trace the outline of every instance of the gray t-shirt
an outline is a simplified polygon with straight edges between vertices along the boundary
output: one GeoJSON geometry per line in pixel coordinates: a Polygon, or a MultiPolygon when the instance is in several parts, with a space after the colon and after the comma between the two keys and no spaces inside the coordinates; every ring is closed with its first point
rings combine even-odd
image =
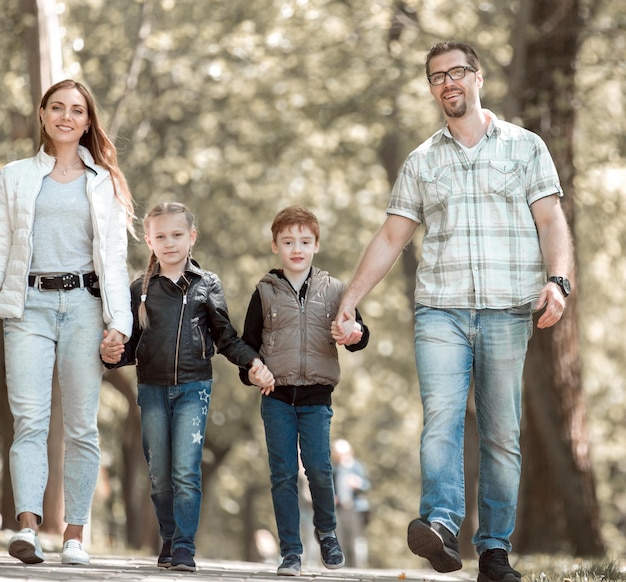
{"type": "Polygon", "coordinates": [[[42,187],[36,201],[35,218],[33,233],[33,252],[30,273],[36,275],[54,275],[66,273],[86,273],[94,270],[93,257],[93,230],[90,213],[90,207],[86,193],[86,177],[84,172],[80,177],[67,184],[62,184],[47,176],[43,180],[42,187]]]}

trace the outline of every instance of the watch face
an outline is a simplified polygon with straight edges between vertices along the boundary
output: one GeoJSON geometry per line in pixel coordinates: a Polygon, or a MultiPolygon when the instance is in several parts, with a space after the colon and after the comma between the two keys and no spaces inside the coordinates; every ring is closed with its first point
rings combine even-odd
{"type": "Polygon", "coordinates": [[[562,281],[562,285],[563,289],[566,293],[568,296],[571,292],[571,286],[569,280],[565,278],[563,278],[562,281]]]}

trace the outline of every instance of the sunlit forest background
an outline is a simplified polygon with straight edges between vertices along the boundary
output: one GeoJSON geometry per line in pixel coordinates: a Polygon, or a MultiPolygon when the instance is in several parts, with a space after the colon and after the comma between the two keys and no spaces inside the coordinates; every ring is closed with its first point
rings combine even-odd
{"type": "MultiPolygon", "coordinates": [[[[403,157],[441,126],[443,120],[430,95],[423,64],[426,51],[433,43],[450,38],[467,40],[478,50],[485,79],[482,104],[501,117],[538,131],[553,151],[563,180],[577,258],[576,286],[560,336],[536,330],[533,342],[549,339],[551,350],[539,349],[528,365],[523,486],[515,551],[620,557],[626,552],[626,364],[625,360],[626,238],[626,4],[621,0],[557,0],[553,2],[469,0],[0,0],[0,164],[35,153],[37,101],[50,83],[70,76],[85,83],[94,92],[102,119],[118,148],[121,165],[132,189],[138,217],[158,201],[177,200],[187,204],[196,214],[199,239],[193,254],[203,267],[221,276],[234,325],[240,330],[254,284],[274,265],[269,227],[276,212],[288,204],[304,204],[318,215],[323,232],[316,264],[348,282],[363,250],[384,219],[389,190],[403,157]],[[565,401],[553,387],[565,385],[573,396],[570,416],[551,414],[565,401]],[[562,436],[570,448],[550,447],[562,436]],[[535,437],[552,434],[543,446],[535,437]]],[[[419,259],[419,235],[393,270],[360,306],[372,336],[366,351],[341,354],[343,376],[334,396],[333,437],[347,439],[369,471],[371,519],[367,532],[371,567],[417,567],[422,562],[406,548],[406,525],[418,514],[421,411],[413,355],[411,297],[415,262],[419,259]]],[[[254,561],[265,557],[255,540],[259,529],[275,534],[258,392],[240,383],[236,369],[218,354],[203,465],[204,500],[197,542],[200,557],[254,561]]],[[[159,546],[140,443],[134,368],[106,373],[101,400],[102,473],[93,511],[90,546],[106,553],[149,553],[159,546]]],[[[63,437],[57,414],[50,437],[52,467],[44,528],[51,532],[63,530],[58,461],[63,437]]],[[[2,528],[15,528],[8,472],[11,421],[2,384],[1,416],[2,528]]],[[[141,237],[129,244],[130,277],[140,275],[149,255],[141,237]]],[[[468,523],[462,532],[464,556],[471,555],[472,505],[468,503],[468,523]]]]}

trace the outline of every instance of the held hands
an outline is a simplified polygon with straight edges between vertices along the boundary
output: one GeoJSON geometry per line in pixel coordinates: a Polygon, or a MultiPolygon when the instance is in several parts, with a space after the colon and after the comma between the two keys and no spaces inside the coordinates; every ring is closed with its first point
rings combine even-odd
{"type": "Polygon", "coordinates": [[[251,367],[248,371],[248,378],[251,383],[259,387],[262,395],[267,395],[274,390],[274,385],[275,381],[272,372],[267,367],[259,358],[255,358],[252,363],[251,367]]]}
{"type": "Polygon", "coordinates": [[[331,323],[331,335],[338,345],[352,345],[357,343],[361,340],[363,333],[362,333],[360,324],[356,321],[354,313],[351,313],[346,310],[340,310],[336,316],[336,320],[331,323]]]}
{"type": "Polygon", "coordinates": [[[114,364],[119,362],[124,351],[124,341],[123,343],[124,335],[114,329],[110,331],[104,330],[103,335],[103,339],[100,345],[100,356],[105,363],[114,364]]]}
{"type": "Polygon", "coordinates": [[[565,299],[558,286],[552,282],[548,282],[542,290],[536,305],[536,311],[545,308],[544,312],[539,318],[537,322],[537,328],[542,329],[548,328],[559,322],[563,314],[565,307],[565,299]]]}

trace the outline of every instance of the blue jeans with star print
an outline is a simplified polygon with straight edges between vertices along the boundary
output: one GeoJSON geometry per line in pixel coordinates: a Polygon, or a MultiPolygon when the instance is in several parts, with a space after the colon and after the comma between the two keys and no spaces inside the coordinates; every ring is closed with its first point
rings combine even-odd
{"type": "Polygon", "coordinates": [[[142,442],[151,482],[151,497],[159,524],[161,538],[172,542],[172,552],[178,548],[186,548],[195,556],[195,537],[198,527],[202,497],[201,468],[203,443],[212,387],[212,379],[184,384],[167,386],[139,384],[137,401],[141,414],[142,442]]]}

